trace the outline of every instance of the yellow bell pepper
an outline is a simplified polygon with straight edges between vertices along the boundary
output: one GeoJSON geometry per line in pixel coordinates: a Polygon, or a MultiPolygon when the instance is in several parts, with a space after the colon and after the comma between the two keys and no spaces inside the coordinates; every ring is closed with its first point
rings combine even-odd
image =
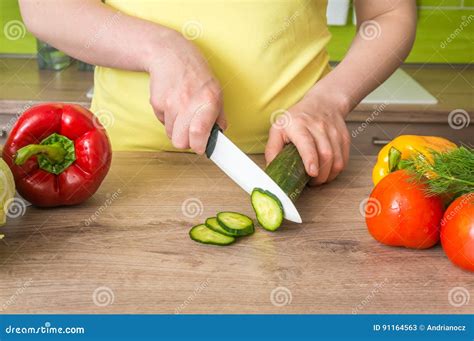
{"type": "Polygon", "coordinates": [[[431,151],[446,152],[457,147],[454,143],[446,139],[439,137],[430,136],[400,135],[382,148],[378,155],[377,162],[373,170],[372,177],[375,186],[383,177],[396,170],[400,160],[406,160],[416,155],[421,154],[431,162],[432,160],[431,151]]]}

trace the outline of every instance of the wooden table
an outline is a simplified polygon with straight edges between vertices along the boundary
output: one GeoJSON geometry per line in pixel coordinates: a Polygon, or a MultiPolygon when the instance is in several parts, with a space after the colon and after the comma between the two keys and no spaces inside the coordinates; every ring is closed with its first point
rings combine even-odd
{"type": "MultiPolygon", "coordinates": [[[[5,313],[348,313],[474,313],[474,276],[451,265],[440,247],[419,251],[383,246],[369,236],[359,209],[360,204],[371,190],[370,172],[374,159],[360,156],[352,159],[349,168],[334,182],[323,187],[306,189],[298,203],[304,221],[302,225],[287,223],[274,234],[258,228],[255,234],[228,247],[207,246],[193,242],[188,236],[189,227],[222,210],[234,210],[253,216],[248,196],[207,159],[188,154],[158,153],[129,154],[115,153],[110,173],[97,193],[87,202],[77,207],[53,209],[27,208],[23,216],[11,219],[1,231],[7,235],[0,243],[0,309],[5,313]],[[447,294],[456,287],[462,287],[472,296],[468,304],[457,307],[451,305],[447,294]]],[[[262,156],[255,156],[255,160],[262,164],[262,156]]]]}

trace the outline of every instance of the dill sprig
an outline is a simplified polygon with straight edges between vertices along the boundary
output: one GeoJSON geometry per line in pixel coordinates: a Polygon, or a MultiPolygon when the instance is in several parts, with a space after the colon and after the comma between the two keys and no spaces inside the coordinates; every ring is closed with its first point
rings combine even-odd
{"type": "Polygon", "coordinates": [[[421,153],[408,160],[403,160],[403,167],[413,173],[416,180],[425,182],[428,186],[427,195],[431,196],[447,194],[457,197],[467,193],[474,192],[474,149],[470,147],[462,146],[446,152],[430,151],[433,161],[431,162],[421,153]]]}

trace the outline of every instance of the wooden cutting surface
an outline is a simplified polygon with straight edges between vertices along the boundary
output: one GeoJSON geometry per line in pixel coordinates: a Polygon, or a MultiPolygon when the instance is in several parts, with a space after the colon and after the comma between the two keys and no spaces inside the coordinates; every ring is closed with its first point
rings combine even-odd
{"type": "MultiPolygon", "coordinates": [[[[370,172],[374,159],[361,156],[354,156],[347,170],[334,182],[325,186],[307,189],[297,203],[305,223],[300,225],[287,223],[274,234],[258,228],[255,234],[228,247],[206,246],[194,242],[187,237],[189,228],[222,210],[234,210],[253,216],[248,196],[207,159],[188,154],[164,153],[115,153],[112,168],[101,188],[88,202],[76,207],[54,209],[20,208],[1,230],[6,236],[0,243],[0,310],[4,313],[348,313],[474,313],[474,276],[451,265],[439,246],[423,251],[387,247],[378,243],[369,236],[359,208],[371,189],[370,172]]],[[[256,155],[255,159],[262,164],[263,158],[256,155]]]]}

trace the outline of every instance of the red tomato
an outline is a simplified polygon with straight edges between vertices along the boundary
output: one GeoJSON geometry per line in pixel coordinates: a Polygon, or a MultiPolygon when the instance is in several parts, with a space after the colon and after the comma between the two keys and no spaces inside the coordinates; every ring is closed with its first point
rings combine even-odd
{"type": "Polygon", "coordinates": [[[458,198],[449,206],[444,215],[441,225],[441,242],[444,250],[449,259],[456,265],[462,268],[470,271],[474,271],[474,192],[464,195],[458,198]]]}
{"type": "Polygon", "coordinates": [[[439,241],[439,231],[444,209],[442,200],[438,197],[429,197],[425,196],[426,185],[412,181],[406,171],[401,170],[392,173],[382,179],[372,191],[366,209],[366,222],[370,233],[375,239],[384,244],[394,246],[404,246],[408,248],[422,249],[431,247],[439,241]]]}

